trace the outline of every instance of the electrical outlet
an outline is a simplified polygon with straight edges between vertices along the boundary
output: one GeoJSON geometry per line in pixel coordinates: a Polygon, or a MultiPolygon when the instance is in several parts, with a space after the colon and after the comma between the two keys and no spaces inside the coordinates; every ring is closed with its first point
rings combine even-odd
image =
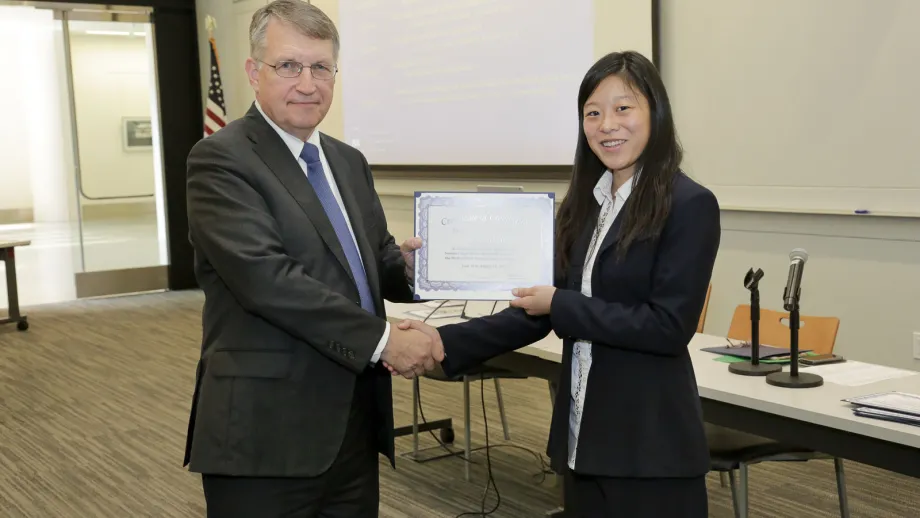
{"type": "Polygon", "coordinates": [[[913,357],[916,359],[920,359],[920,332],[913,332],[913,357]]]}

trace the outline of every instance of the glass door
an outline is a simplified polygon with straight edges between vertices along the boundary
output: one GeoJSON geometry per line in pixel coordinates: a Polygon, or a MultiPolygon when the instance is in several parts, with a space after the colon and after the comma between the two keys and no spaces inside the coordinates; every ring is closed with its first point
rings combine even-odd
{"type": "Polygon", "coordinates": [[[162,176],[158,98],[156,85],[153,25],[147,12],[129,8],[116,12],[110,7],[97,10],[87,7],[56,10],[61,23],[61,39],[66,80],[73,165],[73,217],[79,242],[74,279],[77,298],[166,289],[168,261],[162,176]]]}
{"type": "MultiPolygon", "coordinates": [[[[31,242],[17,249],[17,273],[21,305],[67,301],[76,298],[166,289],[168,264],[155,66],[154,35],[149,8],[0,0],[0,91],[0,180],[0,241],[31,242]]],[[[0,275],[0,295],[5,291],[4,276],[0,275]]]]}

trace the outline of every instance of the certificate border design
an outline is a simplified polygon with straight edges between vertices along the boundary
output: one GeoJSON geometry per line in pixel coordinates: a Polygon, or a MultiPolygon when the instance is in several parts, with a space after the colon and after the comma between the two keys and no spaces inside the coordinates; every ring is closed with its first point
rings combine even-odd
{"type": "MultiPolygon", "coordinates": [[[[423,247],[416,252],[414,300],[423,300],[418,293],[419,289],[428,292],[489,291],[503,288],[492,283],[472,282],[428,281],[428,269],[429,263],[427,253],[428,247],[423,244],[428,243],[429,213],[431,207],[463,205],[466,200],[456,195],[493,195],[497,193],[457,192],[448,191],[440,192],[417,192],[415,194],[415,235],[422,239],[423,247]]],[[[555,225],[555,193],[547,192],[515,192],[513,193],[501,193],[500,196],[506,201],[513,199],[513,204],[521,208],[539,206],[546,203],[548,199],[553,211],[552,220],[550,224],[553,234],[550,239],[554,239],[555,225]]]]}

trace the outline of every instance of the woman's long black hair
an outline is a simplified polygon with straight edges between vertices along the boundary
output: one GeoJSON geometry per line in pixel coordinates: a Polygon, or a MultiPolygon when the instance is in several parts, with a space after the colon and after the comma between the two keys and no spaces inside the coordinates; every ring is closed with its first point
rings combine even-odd
{"type": "Polygon", "coordinates": [[[596,62],[587,72],[581,84],[578,95],[579,133],[572,175],[568,191],[558,211],[556,245],[558,266],[562,274],[566,273],[571,260],[572,246],[588,225],[592,227],[597,223],[591,218],[597,214],[598,206],[593,194],[594,187],[607,168],[590,148],[583,128],[584,106],[593,92],[604,79],[614,75],[618,76],[637,93],[641,93],[648,101],[650,116],[650,135],[646,146],[638,158],[635,169],[637,173],[631,194],[623,210],[624,219],[618,235],[617,256],[621,259],[635,241],[659,236],[666,222],[671,202],[672,181],[679,172],[683,153],[677,137],[670,104],[665,87],[655,66],[638,52],[628,51],[608,54],[596,62]]]}

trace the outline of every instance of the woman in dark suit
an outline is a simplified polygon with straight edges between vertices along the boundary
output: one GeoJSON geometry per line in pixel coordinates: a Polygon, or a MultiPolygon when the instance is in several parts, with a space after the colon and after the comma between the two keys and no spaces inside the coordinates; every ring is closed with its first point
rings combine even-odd
{"type": "Polygon", "coordinates": [[[462,373],[497,355],[537,342],[553,331],[564,339],[562,370],[555,401],[548,448],[554,471],[564,475],[567,517],[705,518],[708,507],[705,477],[710,465],[696,381],[688,350],[702,310],[720,240],[720,212],[715,196],[680,171],[681,154],[666,90],[653,64],[636,52],[605,55],[586,73],[577,98],[581,123],[571,184],[557,216],[557,272],[555,285],[515,289],[512,307],[495,315],[434,329],[416,321],[404,321],[399,327],[413,327],[441,337],[445,350],[444,371],[450,375],[462,373]]]}

